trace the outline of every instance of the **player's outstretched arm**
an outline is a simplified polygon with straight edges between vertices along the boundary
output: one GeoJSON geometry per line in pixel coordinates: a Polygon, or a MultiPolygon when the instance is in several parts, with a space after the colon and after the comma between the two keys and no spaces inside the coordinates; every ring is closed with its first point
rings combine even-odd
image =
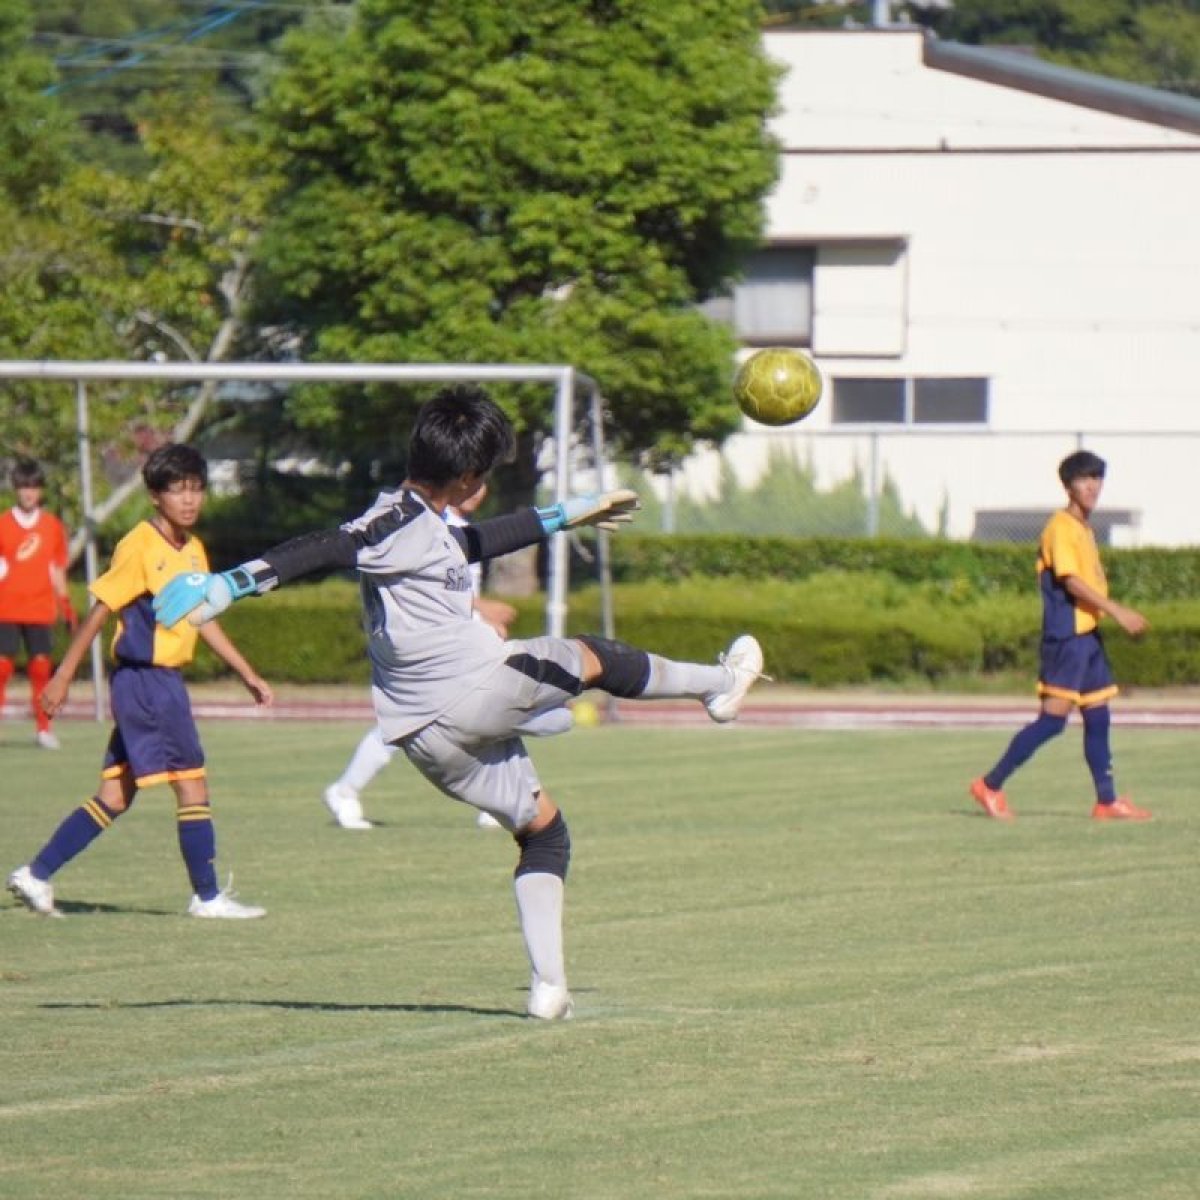
{"type": "Polygon", "coordinates": [[[350,532],[338,529],[302,535],[265,552],[261,557],[220,573],[193,572],[177,575],[154,598],[153,604],[157,622],[169,628],[186,617],[194,626],[203,624],[227,609],[236,601],[252,595],[261,595],[293,579],[324,570],[353,568],[356,564],[357,544],[350,532]]]}
{"type": "Polygon", "coordinates": [[[448,531],[461,545],[469,562],[479,562],[498,557],[543,541],[547,536],[560,530],[593,524],[611,531],[632,520],[632,513],[640,506],[636,493],[627,489],[607,493],[573,497],[544,508],[527,508],[497,517],[484,519],[462,527],[451,527],[448,531]]]}

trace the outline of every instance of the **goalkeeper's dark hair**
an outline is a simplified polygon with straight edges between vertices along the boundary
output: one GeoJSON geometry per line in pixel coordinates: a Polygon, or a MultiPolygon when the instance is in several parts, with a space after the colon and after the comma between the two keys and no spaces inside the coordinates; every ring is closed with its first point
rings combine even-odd
{"type": "Polygon", "coordinates": [[[1106,471],[1106,461],[1090,451],[1080,450],[1069,455],[1059,464],[1058,473],[1060,480],[1065,488],[1077,479],[1094,477],[1104,479],[1106,471]]]}
{"type": "Polygon", "coordinates": [[[456,385],[441,390],[419,409],[410,441],[407,469],[408,477],[415,482],[439,486],[467,474],[486,476],[496,466],[513,460],[517,440],[509,419],[482,388],[475,385],[456,385]]]}
{"type": "Polygon", "coordinates": [[[190,480],[197,480],[202,488],[207,486],[208,476],[208,465],[203,455],[192,446],[181,443],[169,443],[154,450],[147,459],[142,470],[143,480],[148,491],[161,494],[172,485],[190,480]]]}
{"type": "Polygon", "coordinates": [[[16,460],[11,473],[11,484],[14,489],[32,487],[45,488],[45,476],[42,468],[36,461],[26,458],[16,460]]]}

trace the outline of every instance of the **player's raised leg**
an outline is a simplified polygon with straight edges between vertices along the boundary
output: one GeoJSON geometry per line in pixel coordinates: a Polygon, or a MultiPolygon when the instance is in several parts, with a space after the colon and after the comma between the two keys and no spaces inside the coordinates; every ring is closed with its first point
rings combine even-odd
{"type": "Polygon", "coordinates": [[[673,698],[692,698],[701,700],[713,721],[724,723],[736,720],[749,690],[756,680],[763,677],[763,654],[757,639],[747,634],[737,637],[714,665],[673,660],[609,639],[587,636],[577,639],[582,647],[582,683],[621,698],[638,699],[673,698]]]}

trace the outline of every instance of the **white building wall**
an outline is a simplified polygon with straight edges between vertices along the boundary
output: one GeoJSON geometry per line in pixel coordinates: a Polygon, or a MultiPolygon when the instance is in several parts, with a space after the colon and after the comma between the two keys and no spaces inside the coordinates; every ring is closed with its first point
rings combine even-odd
{"type": "MultiPolygon", "coordinates": [[[[987,376],[991,380],[989,424],[898,437],[885,425],[877,442],[832,425],[826,402],[800,427],[769,433],[752,425],[725,448],[738,474],[749,483],[766,465],[768,444],[793,441],[826,483],[875,461],[931,529],[948,506],[952,536],[970,536],[977,508],[1052,508],[1062,502],[1053,467],[1085,434],[1088,447],[1113,458],[1104,504],[1141,513],[1125,540],[1174,545],[1200,541],[1200,519],[1178,503],[1180,480],[1200,449],[1200,136],[929,68],[922,61],[922,36],[916,32],[767,33],[768,53],[788,66],[775,129],[785,148],[781,178],[767,205],[769,240],[821,245],[814,282],[814,356],[826,376],[987,376]],[[899,248],[890,279],[879,273],[878,254],[856,267],[853,245],[890,243],[899,248]],[[1180,435],[1137,439],[1111,435],[1135,431],[1180,435]]],[[[700,457],[685,470],[685,485],[702,492],[712,487],[713,458],[700,457]]]]}

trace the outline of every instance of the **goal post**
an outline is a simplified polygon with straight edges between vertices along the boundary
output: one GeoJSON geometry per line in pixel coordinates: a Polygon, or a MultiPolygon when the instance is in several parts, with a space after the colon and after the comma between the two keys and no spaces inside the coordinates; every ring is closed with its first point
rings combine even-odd
{"type": "MultiPolygon", "coordinates": [[[[553,435],[555,447],[554,500],[564,500],[571,493],[572,446],[577,394],[587,394],[592,453],[599,487],[603,485],[607,457],[602,425],[603,403],[595,381],[569,364],[410,364],[266,363],[262,362],[162,363],[108,361],[16,360],[0,362],[0,380],[56,381],[74,385],[86,576],[89,586],[99,574],[96,551],[87,383],[100,381],[309,383],[316,382],[359,383],[541,383],[555,388],[553,435]]],[[[550,540],[545,631],[554,637],[565,633],[569,571],[568,533],[558,532],[550,540]]],[[[611,636],[613,623],[607,535],[598,530],[598,561],[604,634],[611,636]]],[[[102,648],[98,637],[91,648],[96,720],[104,720],[102,648]]]]}

